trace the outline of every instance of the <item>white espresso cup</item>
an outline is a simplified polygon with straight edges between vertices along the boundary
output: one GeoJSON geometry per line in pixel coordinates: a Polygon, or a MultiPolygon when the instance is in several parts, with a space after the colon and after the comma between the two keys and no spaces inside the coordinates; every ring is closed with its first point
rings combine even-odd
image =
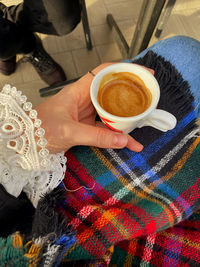
{"type": "Polygon", "coordinates": [[[158,83],[154,76],[146,69],[139,65],[131,63],[116,63],[105,68],[98,72],[94,78],[91,85],[90,92],[91,100],[98,114],[105,125],[112,130],[126,134],[131,132],[134,128],[140,128],[144,126],[150,126],[155,128],[161,131],[165,132],[172,129],[176,126],[177,121],[175,117],[170,113],[166,111],[157,108],[160,96],[160,88],[158,83]],[[120,117],[109,113],[102,108],[98,102],[98,92],[100,88],[100,84],[104,76],[110,73],[117,73],[120,72],[127,72],[132,73],[136,75],[141,79],[152,94],[152,100],[150,106],[142,113],[138,115],[129,117],[120,117]]]}

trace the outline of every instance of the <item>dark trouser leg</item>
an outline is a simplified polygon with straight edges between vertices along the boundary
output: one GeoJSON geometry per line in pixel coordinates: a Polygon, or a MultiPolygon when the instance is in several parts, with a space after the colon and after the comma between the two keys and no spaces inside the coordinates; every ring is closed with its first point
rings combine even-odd
{"type": "Polygon", "coordinates": [[[37,32],[49,34],[59,35],[63,35],[68,33],[72,31],[80,21],[80,9],[79,0],[34,0],[24,0],[24,3],[20,4],[16,6],[7,7],[0,2],[0,56],[1,59],[6,59],[15,55],[18,53],[27,53],[31,52],[34,48],[35,44],[35,38],[33,32],[37,32]]]}
{"type": "MultiPolygon", "coordinates": [[[[31,52],[34,48],[35,44],[35,39],[34,34],[24,28],[19,24],[16,23],[9,20],[10,19],[10,15],[14,13],[10,13],[8,8],[1,3],[0,4],[0,58],[3,59],[7,59],[14,56],[19,53],[27,53],[31,52]]],[[[22,4],[15,6],[15,16],[16,15],[12,21],[16,20],[19,15],[22,11],[22,4]]],[[[14,7],[12,10],[14,11],[14,7]]]]}
{"type": "Polygon", "coordinates": [[[60,35],[64,35],[70,33],[77,25],[80,21],[81,17],[81,9],[79,0],[39,0],[35,1],[31,0],[24,0],[24,11],[26,14],[26,19],[28,26],[29,30],[33,32],[38,32],[47,34],[60,35]]]}

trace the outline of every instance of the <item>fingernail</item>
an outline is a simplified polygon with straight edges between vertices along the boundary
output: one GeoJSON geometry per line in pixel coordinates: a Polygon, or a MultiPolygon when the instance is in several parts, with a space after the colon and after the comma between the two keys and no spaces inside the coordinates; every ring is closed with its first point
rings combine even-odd
{"type": "Polygon", "coordinates": [[[133,151],[137,152],[141,152],[143,150],[144,146],[140,143],[136,141],[133,143],[128,145],[128,148],[133,151]]]}
{"type": "Polygon", "coordinates": [[[138,143],[137,148],[137,152],[139,152],[143,150],[144,146],[142,144],[138,143]]]}
{"type": "Polygon", "coordinates": [[[117,147],[124,147],[127,143],[128,139],[127,141],[127,136],[123,135],[115,135],[113,141],[114,141],[114,145],[117,147]]]}

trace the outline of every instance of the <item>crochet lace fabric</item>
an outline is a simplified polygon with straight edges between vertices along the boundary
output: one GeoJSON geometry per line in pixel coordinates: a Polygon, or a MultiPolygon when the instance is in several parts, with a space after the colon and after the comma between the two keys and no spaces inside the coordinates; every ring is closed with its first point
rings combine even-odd
{"type": "Polygon", "coordinates": [[[64,156],[64,152],[56,154],[49,154],[49,151],[45,147],[47,143],[46,139],[43,137],[45,133],[44,129],[40,127],[42,122],[37,117],[37,111],[32,109],[32,105],[30,102],[26,102],[26,96],[22,95],[22,91],[17,91],[16,88],[6,84],[0,94],[0,170],[1,174],[0,178],[0,182],[9,193],[17,197],[23,189],[34,205],[35,207],[39,200],[45,193],[50,191],[59,185],[63,178],[66,168],[66,157],[64,156]]]}

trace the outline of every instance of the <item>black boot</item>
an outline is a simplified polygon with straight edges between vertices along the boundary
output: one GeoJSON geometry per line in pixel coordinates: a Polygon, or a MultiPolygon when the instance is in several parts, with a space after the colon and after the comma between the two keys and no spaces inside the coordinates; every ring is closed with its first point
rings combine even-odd
{"type": "Polygon", "coordinates": [[[53,58],[44,50],[42,43],[38,36],[36,36],[36,45],[34,49],[31,53],[24,55],[24,56],[22,60],[26,62],[30,62],[33,66],[43,81],[45,81],[49,86],[54,85],[64,81],[67,79],[63,70],[59,64],[55,62],[53,58]]]}
{"type": "Polygon", "coordinates": [[[9,75],[15,72],[16,66],[16,56],[14,56],[6,60],[0,60],[0,73],[4,74],[5,75],[9,75]]]}

